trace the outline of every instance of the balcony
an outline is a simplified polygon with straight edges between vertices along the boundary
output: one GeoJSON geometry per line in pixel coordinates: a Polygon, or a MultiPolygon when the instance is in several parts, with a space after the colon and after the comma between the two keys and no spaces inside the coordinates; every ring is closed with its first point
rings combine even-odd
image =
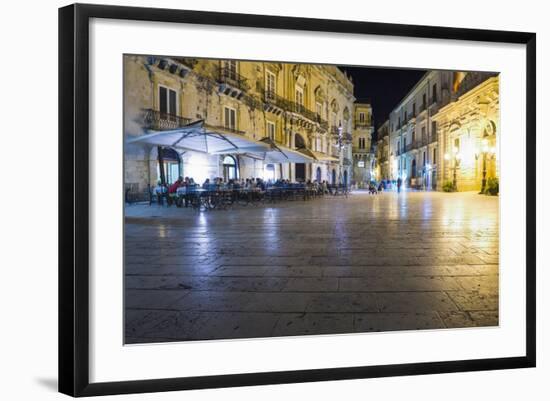
{"type": "Polygon", "coordinates": [[[287,107],[288,108],[286,99],[278,95],[273,91],[267,91],[262,86],[259,90],[263,101],[263,107],[265,111],[270,112],[277,115],[281,115],[287,107]]]}
{"type": "Polygon", "coordinates": [[[294,121],[304,127],[310,129],[314,127],[316,123],[320,123],[320,118],[318,114],[310,110],[302,104],[295,102],[291,101],[287,101],[287,110],[294,114],[294,121]]]}
{"type": "Polygon", "coordinates": [[[143,125],[145,129],[158,131],[174,129],[187,125],[191,123],[191,119],[182,117],[164,112],[159,111],[151,109],[145,109],[143,117],[143,125]]]}
{"type": "Polygon", "coordinates": [[[232,69],[227,67],[220,67],[219,72],[218,78],[217,80],[219,84],[219,91],[224,94],[235,98],[240,99],[249,88],[246,78],[245,78],[232,69]]]}
{"type": "Polygon", "coordinates": [[[433,143],[438,141],[437,134],[435,133],[433,133],[429,135],[429,143],[433,143]]]}
{"type": "Polygon", "coordinates": [[[354,122],[354,125],[355,129],[370,129],[372,126],[370,122],[371,121],[360,121],[358,120],[354,122]]]}

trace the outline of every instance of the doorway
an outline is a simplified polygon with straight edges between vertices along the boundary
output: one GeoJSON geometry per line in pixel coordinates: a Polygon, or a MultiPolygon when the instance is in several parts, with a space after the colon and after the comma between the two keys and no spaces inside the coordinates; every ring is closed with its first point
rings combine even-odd
{"type": "Polygon", "coordinates": [[[228,155],[224,157],[223,162],[223,177],[225,182],[228,182],[229,180],[233,180],[238,178],[237,169],[237,164],[235,158],[232,156],[228,155]]]}

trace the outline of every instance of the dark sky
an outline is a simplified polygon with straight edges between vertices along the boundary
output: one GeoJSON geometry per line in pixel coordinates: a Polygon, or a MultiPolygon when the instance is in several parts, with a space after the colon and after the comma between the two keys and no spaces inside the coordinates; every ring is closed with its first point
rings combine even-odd
{"type": "Polygon", "coordinates": [[[347,72],[352,77],[354,85],[354,94],[358,102],[370,99],[373,109],[374,125],[376,129],[388,118],[391,111],[398,103],[420,79],[426,71],[424,70],[402,69],[378,68],[355,67],[339,66],[340,69],[347,72]]]}

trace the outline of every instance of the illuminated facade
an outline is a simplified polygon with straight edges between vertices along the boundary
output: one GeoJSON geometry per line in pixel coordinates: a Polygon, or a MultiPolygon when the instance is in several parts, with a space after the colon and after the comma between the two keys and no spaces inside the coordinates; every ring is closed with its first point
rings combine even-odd
{"type": "Polygon", "coordinates": [[[221,177],[225,179],[240,178],[288,179],[292,181],[325,180],[331,183],[349,182],[351,178],[351,139],[353,102],[353,84],[347,75],[334,66],[204,59],[174,58],[147,56],[124,56],[124,133],[126,139],[154,132],[173,129],[201,120],[214,130],[236,134],[258,141],[268,138],[275,144],[302,152],[314,161],[307,163],[284,163],[270,164],[243,152],[231,152],[224,154],[213,154],[176,147],[160,147],[135,143],[125,145],[125,181],[128,186],[141,189],[157,183],[163,172],[167,183],[173,182],[179,176],[189,176],[200,184],[207,178],[221,177]]]}
{"type": "Polygon", "coordinates": [[[365,187],[370,181],[375,179],[374,172],[374,160],[371,143],[373,130],[372,117],[372,106],[368,103],[357,103],[354,105],[353,142],[352,152],[353,166],[353,182],[359,188],[365,187]]]}
{"type": "Polygon", "coordinates": [[[391,177],[391,172],[389,156],[390,152],[389,135],[389,120],[387,120],[377,129],[377,139],[375,159],[376,161],[376,180],[389,180],[391,177]]]}
{"type": "Polygon", "coordinates": [[[481,190],[484,185],[483,179],[498,178],[499,155],[497,150],[499,146],[499,77],[495,74],[487,73],[467,72],[469,73],[455,73],[453,93],[454,101],[441,108],[433,118],[437,125],[440,151],[439,155],[442,167],[438,170],[438,189],[442,189],[444,183],[452,183],[457,191],[481,190]]]}
{"type": "Polygon", "coordinates": [[[411,90],[390,114],[390,137],[389,155],[390,173],[392,179],[402,178],[405,187],[428,190],[437,189],[437,170],[439,159],[439,151],[437,143],[437,126],[433,117],[439,109],[449,103],[452,97],[451,92],[453,73],[449,71],[428,71],[411,90]]]}

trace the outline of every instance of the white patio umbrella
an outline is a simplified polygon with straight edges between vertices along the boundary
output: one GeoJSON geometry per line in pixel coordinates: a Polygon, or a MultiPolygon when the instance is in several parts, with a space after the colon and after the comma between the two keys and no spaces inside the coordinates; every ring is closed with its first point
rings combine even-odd
{"type": "Polygon", "coordinates": [[[237,153],[256,152],[267,152],[271,150],[271,145],[246,137],[244,134],[221,127],[214,127],[206,124],[201,120],[179,128],[168,130],[151,132],[145,135],[134,137],[127,140],[127,143],[144,143],[152,145],[173,147],[211,154],[237,153]]]}
{"type": "Polygon", "coordinates": [[[264,152],[249,152],[251,153],[255,153],[263,159],[265,163],[312,163],[315,161],[314,158],[308,155],[304,152],[299,150],[294,150],[289,148],[282,145],[277,144],[271,139],[266,137],[261,140],[261,142],[269,145],[271,150],[264,152]]]}

